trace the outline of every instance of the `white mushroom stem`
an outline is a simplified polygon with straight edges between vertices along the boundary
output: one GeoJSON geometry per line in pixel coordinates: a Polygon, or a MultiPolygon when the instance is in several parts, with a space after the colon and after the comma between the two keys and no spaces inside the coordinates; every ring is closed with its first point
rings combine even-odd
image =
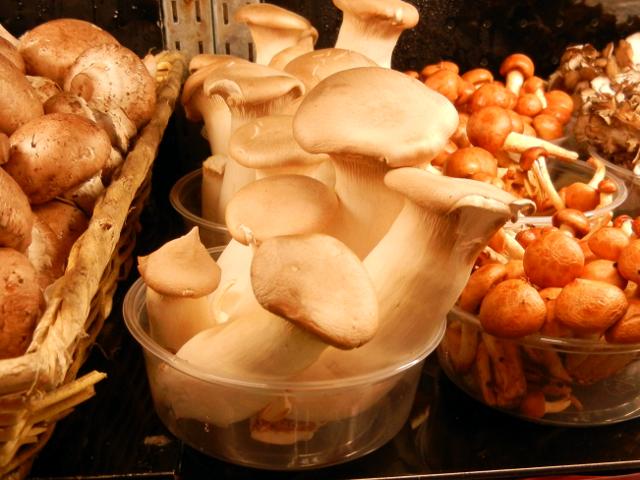
{"type": "Polygon", "coordinates": [[[530,148],[537,147],[541,147],[545,149],[550,156],[569,161],[577,160],[579,157],[578,153],[561,147],[551,142],[549,142],[540,138],[514,132],[510,132],[507,136],[503,144],[503,149],[507,151],[521,153],[530,148]]]}
{"type": "Polygon", "coordinates": [[[217,154],[209,157],[202,164],[201,206],[201,213],[203,218],[210,221],[218,223],[224,223],[224,217],[218,217],[218,201],[222,184],[223,176],[228,159],[227,155],[217,154]]]}
{"type": "Polygon", "coordinates": [[[15,47],[17,48],[19,44],[20,43],[18,39],[14,36],[1,24],[0,25],[0,38],[2,38],[6,40],[10,43],[15,47]]]}
{"type": "Polygon", "coordinates": [[[601,181],[605,179],[606,175],[606,168],[605,164],[601,161],[593,157],[591,157],[587,160],[587,164],[594,168],[594,173],[588,184],[592,188],[597,190],[601,181]]]}
{"type": "Polygon", "coordinates": [[[517,70],[510,70],[506,76],[506,81],[505,85],[507,89],[514,93],[517,97],[520,93],[520,91],[524,83],[524,76],[521,71],[517,70]]]}
{"type": "Polygon", "coordinates": [[[231,114],[224,100],[218,96],[209,97],[200,90],[194,93],[191,101],[195,109],[199,111],[202,116],[206,133],[206,137],[209,143],[211,154],[227,154],[229,139],[231,132],[231,114]]]}
{"type": "Polygon", "coordinates": [[[545,156],[539,156],[533,163],[531,170],[532,170],[540,187],[541,187],[556,210],[560,210],[566,207],[564,203],[554,186],[548,171],[545,156]]]}

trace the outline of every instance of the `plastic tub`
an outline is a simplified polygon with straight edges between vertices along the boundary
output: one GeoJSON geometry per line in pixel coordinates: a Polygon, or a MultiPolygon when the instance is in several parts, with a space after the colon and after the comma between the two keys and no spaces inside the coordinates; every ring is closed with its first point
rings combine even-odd
{"type": "Polygon", "coordinates": [[[640,344],[613,344],[596,340],[572,338],[561,338],[533,335],[514,340],[499,339],[484,333],[477,317],[454,306],[448,317],[447,332],[438,349],[438,358],[446,374],[458,387],[483,404],[515,416],[539,423],[568,426],[592,426],[616,423],[640,416],[640,344]],[[472,366],[462,358],[459,347],[461,328],[465,328],[464,345],[475,350],[472,366]],[[547,413],[540,410],[540,393],[544,394],[547,413]],[[474,338],[479,341],[474,348],[474,338]]]}
{"type": "Polygon", "coordinates": [[[201,215],[201,207],[202,197],[201,193],[202,179],[202,171],[199,169],[189,173],[178,180],[172,188],[170,192],[170,202],[174,208],[182,217],[187,231],[192,229],[194,226],[198,226],[201,240],[206,247],[213,247],[225,245],[230,241],[231,237],[225,224],[215,222],[204,219],[201,215]]]}
{"type": "MultiPolygon", "coordinates": [[[[124,319],[128,329],[143,349],[150,389],[157,414],[171,432],[190,446],[208,455],[240,465],[273,470],[316,468],[345,462],[362,456],[382,446],[398,433],[409,416],[424,359],[436,348],[444,332],[444,322],[431,343],[413,358],[362,375],[330,380],[299,381],[277,378],[227,378],[206,373],[159,346],[149,335],[145,303],[145,285],[139,278],[129,290],[123,304],[124,319]]],[[[218,254],[222,248],[209,250],[218,254]]]]}

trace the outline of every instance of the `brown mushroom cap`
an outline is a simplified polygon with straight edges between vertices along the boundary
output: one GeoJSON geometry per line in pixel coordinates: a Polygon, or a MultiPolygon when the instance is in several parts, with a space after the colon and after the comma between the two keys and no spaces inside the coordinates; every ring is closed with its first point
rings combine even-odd
{"type": "Polygon", "coordinates": [[[105,131],[86,118],[72,114],[48,114],[37,118],[21,127],[10,137],[11,147],[11,158],[4,166],[7,171],[17,182],[33,204],[44,203],[92,177],[102,169],[108,160],[111,149],[110,139],[105,131]]]}
{"type": "Polygon", "coordinates": [[[611,284],[599,281],[578,278],[565,286],[556,300],[555,311],[558,321],[575,332],[581,334],[597,334],[602,333],[624,316],[628,306],[627,298],[621,289],[611,284]]]}
{"type": "Polygon", "coordinates": [[[640,284],[640,239],[634,239],[625,247],[622,250],[617,260],[618,269],[620,273],[624,278],[637,284],[640,284]]]}
{"type": "Polygon", "coordinates": [[[44,299],[37,278],[36,272],[26,256],[12,249],[6,248],[0,248],[0,317],[2,325],[0,332],[0,359],[20,356],[26,351],[31,341],[32,334],[39,318],[44,299]]]}
{"type": "Polygon", "coordinates": [[[535,288],[522,279],[509,279],[500,283],[490,290],[483,300],[480,309],[479,318],[485,332],[501,338],[517,338],[537,332],[544,323],[546,315],[545,303],[535,288]]]}
{"type": "Polygon", "coordinates": [[[582,273],[580,274],[580,278],[602,281],[614,285],[623,290],[627,287],[627,280],[621,276],[614,261],[603,259],[595,259],[585,264],[582,273]]]}
{"type": "Polygon", "coordinates": [[[256,298],[264,308],[287,319],[296,325],[318,336],[331,345],[344,349],[356,348],[370,340],[376,332],[378,324],[378,303],[372,282],[362,263],[354,253],[340,241],[328,235],[310,234],[267,238],[255,251],[251,267],[251,280],[256,298]]]}
{"type": "Polygon", "coordinates": [[[329,159],[325,154],[312,154],[302,149],[293,137],[293,117],[288,115],[270,115],[255,119],[238,128],[231,136],[229,144],[229,155],[241,165],[249,168],[262,169],[285,168],[291,166],[313,165],[329,159]]]}
{"type": "Polygon", "coordinates": [[[526,249],[523,257],[524,269],[531,282],[541,288],[552,287],[562,287],[569,283],[581,274],[584,266],[584,254],[577,240],[560,231],[554,230],[533,241],[526,249]]]}
{"type": "Polygon", "coordinates": [[[263,178],[250,183],[241,189],[233,196],[226,209],[226,223],[233,238],[242,243],[248,244],[254,239],[259,242],[275,236],[309,233],[323,231],[333,218],[338,208],[338,200],[334,191],[321,182],[312,178],[300,175],[276,175],[263,178]]]}
{"type": "Polygon", "coordinates": [[[0,165],[2,165],[8,161],[10,157],[10,143],[9,138],[5,133],[0,132],[0,165]]]}
{"type": "Polygon", "coordinates": [[[221,275],[220,268],[199,239],[198,227],[194,227],[190,232],[183,236],[168,242],[147,256],[138,257],[138,269],[147,286],[159,294],[168,296],[194,298],[206,295],[214,291],[219,284],[221,275]]]}
{"type": "Polygon", "coordinates": [[[640,343],[640,300],[633,298],[629,300],[629,305],[625,315],[605,332],[605,340],[612,343],[640,343]]]}
{"type": "Polygon", "coordinates": [[[505,280],[508,274],[506,266],[500,263],[490,263],[482,266],[472,273],[459,297],[458,304],[462,309],[471,313],[476,313],[483,299],[490,290],[497,284],[505,280]]]}
{"type": "Polygon", "coordinates": [[[400,72],[380,67],[362,67],[339,72],[326,78],[307,94],[294,117],[294,136],[303,149],[313,153],[348,154],[380,158],[392,167],[417,165],[434,157],[446,146],[450,136],[455,132],[458,120],[457,110],[446,98],[426,87],[420,82],[400,72]]]}
{"type": "Polygon", "coordinates": [[[468,147],[461,148],[450,154],[446,160],[443,167],[443,173],[448,176],[463,178],[472,178],[479,173],[483,173],[493,177],[497,177],[497,161],[491,153],[479,147],[468,147]]]}
{"type": "Polygon", "coordinates": [[[580,238],[589,233],[591,227],[588,218],[579,210],[567,208],[563,208],[554,213],[552,217],[552,222],[553,226],[566,231],[570,233],[577,238],[580,238]]]}
{"type": "Polygon", "coordinates": [[[25,73],[25,65],[24,61],[17,48],[12,45],[9,41],[1,37],[0,38],[0,56],[4,57],[12,63],[20,72],[25,73]]]}
{"type": "Polygon", "coordinates": [[[103,112],[107,112],[116,108],[121,108],[129,119],[135,124],[138,129],[148,122],[154,111],[156,99],[156,82],[142,61],[134,52],[120,45],[107,44],[84,50],[70,67],[64,79],[64,89],[82,97],[92,106],[103,112]]]}
{"type": "Polygon", "coordinates": [[[365,56],[357,52],[349,50],[336,48],[327,48],[312,51],[299,56],[290,62],[285,66],[284,71],[294,76],[302,81],[306,87],[306,91],[309,91],[325,78],[335,73],[352,68],[376,66],[376,63],[365,56]]]}
{"type": "Polygon", "coordinates": [[[595,209],[599,202],[599,194],[597,190],[586,183],[580,182],[575,182],[561,189],[565,203],[568,208],[579,210],[584,212],[595,209]]]}
{"type": "Polygon", "coordinates": [[[28,198],[16,182],[4,169],[0,167],[0,247],[9,247],[24,252],[31,242],[31,233],[34,220],[28,198]]]}
{"type": "Polygon", "coordinates": [[[469,117],[467,124],[467,134],[470,142],[474,145],[485,149],[493,153],[501,150],[509,133],[512,131],[512,122],[507,110],[499,106],[488,106],[475,111],[469,117]]]}
{"type": "Polygon", "coordinates": [[[11,62],[4,57],[0,55],[0,113],[0,132],[10,135],[21,126],[33,119],[43,115],[43,107],[35,91],[28,81],[24,74],[17,69],[11,62]]]}
{"type": "Polygon", "coordinates": [[[631,241],[627,235],[619,228],[608,226],[600,228],[591,234],[588,240],[588,245],[591,251],[597,256],[601,258],[613,261],[617,261],[622,251],[631,241]]]}
{"type": "Polygon", "coordinates": [[[87,228],[89,223],[89,219],[85,213],[75,206],[63,201],[54,200],[43,204],[34,206],[33,211],[34,215],[50,227],[59,242],[59,250],[65,261],[74,243],[87,228]]]}
{"type": "Polygon", "coordinates": [[[519,71],[526,79],[534,75],[534,64],[530,57],[526,55],[518,53],[515,53],[505,58],[502,63],[499,71],[502,76],[507,76],[512,71],[519,71]]]}
{"type": "Polygon", "coordinates": [[[30,30],[21,36],[18,48],[26,63],[27,73],[47,77],[62,85],[68,70],[80,54],[89,48],[105,44],[118,45],[118,41],[110,34],[97,26],[82,20],[66,18],[49,21],[41,24],[30,30]]]}

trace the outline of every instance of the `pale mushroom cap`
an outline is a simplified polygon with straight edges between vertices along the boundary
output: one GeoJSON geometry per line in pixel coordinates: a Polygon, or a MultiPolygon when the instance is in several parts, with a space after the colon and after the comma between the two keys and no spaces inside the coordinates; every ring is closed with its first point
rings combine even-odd
{"type": "Polygon", "coordinates": [[[33,204],[43,203],[92,177],[102,169],[109,158],[111,146],[107,133],[92,122],[78,115],[55,113],[41,116],[24,125],[10,137],[11,149],[11,158],[4,166],[8,173],[16,180],[33,204]]]}
{"type": "Polygon", "coordinates": [[[194,298],[206,295],[214,291],[220,282],[220,269],[200,240],[197,226],[184,236],[168,242],[151,254],[138,258],[138,269],[147,286],[161,295],[194,298]]]}
{"type": "Polygon", "coordinates": [[[303,149],[313,153],[324,153],[342,155],[358,155],[380,158],[393,167],[417,165],[434,157],[444,148],[457,127],[458,115],[454,106],[443,96],[427,87],[423,83],[400,72],[380,67],[362,67],[339,72],[326,78],[308,93],[296,112],[293,124],[294,136],[303,149]]]}
{"type": "Polygon", "coordinates": [[[57,83],[52,80],[48,79],[47,77],[27,75],[27,79],[32,87],[35,91],[40,101],[43,105],[50,98],[56,95],[62,91],[61,87],[57,83]]]}
{"type": "Polygon", "coordinates": [[[259,242],[275,236],[312,233],[321,231],[329,224],[338,208],[338,200],[334,191],[318,180],[302,175],[274,175],[252,182],[241,189],[233,196],[226,209],[226,223],[230,233],[237,241],[248,245],[253,238],[259,242]]]}
{"type": "Polygon", "coordinates": [[[265,169],[277,167],[284,167],[298,165],[310,165],[317,164],[328,159],[327,155],[309,153],[302,149],[295,140],[293,136],[293,116],[285,115],[271,115],[254,119],[236,130],[230,138],[229,149],[230,156],[240,164],[246,167],[257,169],[265,169]]]}
{"type": "Polygon", "coordinates": [[[0,38],[0,56],[4,57],[8,60],[20,71],[24,73],[26,68],[24,61],[17,48],[12,45],[9,41],[1,37],[0,38]]]}
{"type": "Polygon", "coordinates": [[[25,75],[12,64],[9,60],[0,55],[0,113],[0,132],[10,135],[22,125],[35,118],[43,115],[43,107],[35,91],[28,81],[25,75]]]}
{"type": "Polygon", "coordinates": [[[64,89],[81,96],[91,105],[104,112],[120,107],[136,127],[141,128],[151,117],[155,108],[156,96],[156,81],[150,74],[143,62],[134,52],[120,45],[107,44],[87,49],[79,55],[69,70],[64,80],[64,89]]]}
{"type": "Polygon", "coordinates": [[[26,63],[27,73],[47,77],[62,85],[68,70],[79,55],[89,48],[105,44],[118,45],[118,41],[110,34],[97,26],[82,20],[66,18],[53,20],[39,25],[21,36],[18,48],[26,63]]]}
{"type": "Polygon", "coordinates": [[[292,100],[303,95],[305,91],[304,86],[300,80],[282,71],[265,66],[251,63],[241,63],[243,64],[229,65],[213,70],[204,81],[203,87],[205,94],[210,96],[217,95],[223,97],[230,108],[244,110],[266,108],[266,105],[278,102],[285,98],[292,100]]]}
{"type": "Polygon", "coordinates": [[[276,29],[300,30],[301,33],[310,28],[311,24],[307,19],[300,15],[279,6],[267,3],[254,3],[244,5],[236,10],[234,16],[234,20],[240,23],[244,23],[250,25],[256,25],[276,29]]]}
{"type": "Polygon", "coordinates": [[[364,21],[387,21],[389,25],[401,29],[413,28],[419,22],[419,13],[417,9],[409,3],[399,0],[333,0],[334,5],[342,11],[350,13],[364,21]]]}
{"type": "Polygon", "coordinates": [[[340,241],[327,235],[311,234],[309,235],[274,237],[263,242],[255,252],[251,267],[251,280],[257,300],[266,309],[317,335],[333,346],[346,349],[358,347],[371,339],[377,330],[378,322],[378,304],[372,283],[362,263],[354,253],[340,241]]]}
{"type": "Polygon", "coordinates": [[[308,92],[317,85],[322,80],[340,71],[361,67],[374,67],[378,65],[375,62],[367,57],[357,52],[339,48],[327,48],[325,49],[315,50],[299,56],[290,62],[285,66],[284,71],[300,79],[305,85],[308,92]]]}
{"type": "Polygon", "coordinates": [[[0,331],[0,359],[14,357],[21,355],[26,351],[29,344],[43,304],[42,292],[38,283],[36,271],[25,255],[8,248],[0,248],[0,309],[2,321],[2,327],[0,331]]]}

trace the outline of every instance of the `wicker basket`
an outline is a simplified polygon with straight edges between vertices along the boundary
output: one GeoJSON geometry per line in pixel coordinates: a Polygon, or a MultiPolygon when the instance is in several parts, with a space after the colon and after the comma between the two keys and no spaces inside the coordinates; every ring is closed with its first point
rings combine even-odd
{"type": "Polygon", "coordinates": [[[47,442],[57,421],[69,413],[75,406],[94,395],[94,387],[105,375],[95,370],[76,380],[77,374],[112,307],[112,299],[119,280],[127,276],[133,262],[132,254],[139,225],[139,217],[150,190],[151,170],[158,148],[186,75],[186,61],[179,52],[162,52],[157,57],[157,106],[151,121],[144,127],[126,158],[121,170],[96,205],[88,228],[73,246],[64,276],[46,290],[47,305],[27,352],[20,357],[0,361],[0,478],[24,478],[28,473],[35,455],[47,442]]]}

